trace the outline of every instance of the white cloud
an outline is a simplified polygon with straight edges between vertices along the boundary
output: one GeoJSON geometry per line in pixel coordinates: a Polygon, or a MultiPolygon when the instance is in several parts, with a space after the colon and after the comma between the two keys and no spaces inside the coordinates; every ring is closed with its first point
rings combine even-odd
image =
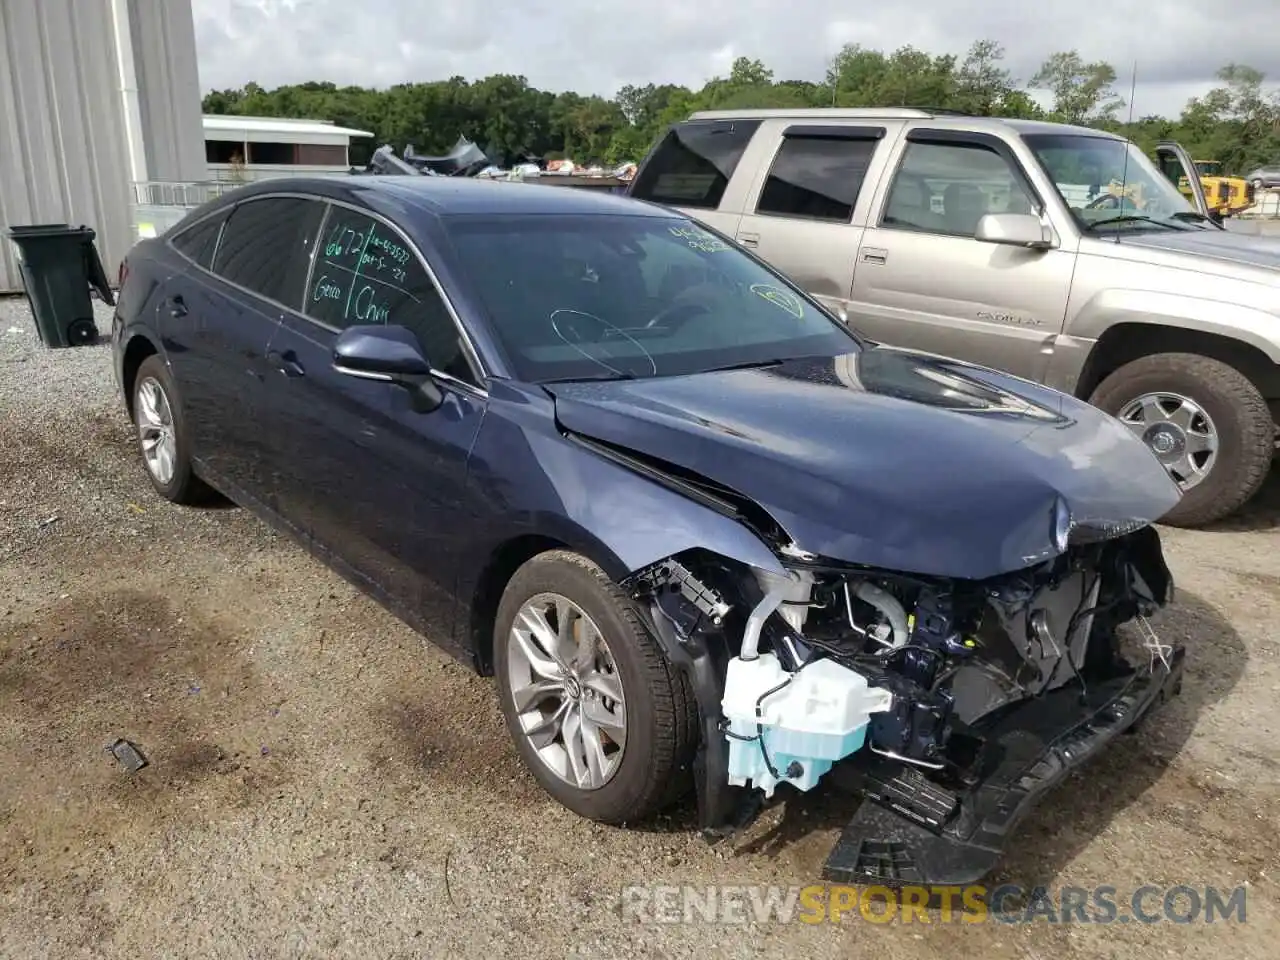
{"type": "Polygon", "coordinates": [[[626,83],[677,82],[697,87],[714,75],[723,75],[735,56],[762,58],[778,78],[819,79],[830,56],[845,42],[889,50],[909,44],[929,52],[962,54],[975,39],[996,39],[1005,45],[1007,66],[1022,80],[1030,77],[1049,52],[1076,47],[1086,59],[1107,59],[1119,73],[1118,87],[1127,100],[1135,60],[1139,74],[1134,114],[1177,114],[1187,99],[1214,86],[1214,72],[1229,60],[1249,64],[1280,81],[1280,51],[1268,28],[1275,18],[1275,0],[1224,0],[1211,4],[1190,0],[1114,0],[1098,7],[1067,0],[916,0],[910,5],[829,0],[648,0],[642,4],[583,0],[516,0],[512,3],[427,3],[422,0],[380,0],[361,6],[335,0],[193,0],[203,89],[237,87],[251,80],[268,87],[313,79],[370,86],[505,73],[522,74],[538,88],[610,95],[626,83]]]}

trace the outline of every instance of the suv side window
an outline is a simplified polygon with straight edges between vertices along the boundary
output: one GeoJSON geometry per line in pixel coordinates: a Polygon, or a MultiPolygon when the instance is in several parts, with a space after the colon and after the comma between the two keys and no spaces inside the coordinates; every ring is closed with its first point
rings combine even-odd
{"type": "Polygon", "coordinates": [[[878,140],[811,136],[785,136],[772,165],[755,211],[759,214],[849,222],[878,140]]]}
{"type": "Polygon", "coordinates": [[[228,217],[225,210],[206,218],[193,226],[184,229],[173,237],[171,241],[172,246],[182,254],[207,270],[211,267],[215,250],[223,224],[228,217]]]}
{"type": "Polygon", "coordinates": [[[303,311],[308,317],[335,330],[363,324],[392,324],[404,326],[414,333],[431,367],[471,384],[476,380],[464,353],[460,334],[438,288],[399,235],[371,217],[345,207],[332,206],[317,255],[303,311]]]}
{"type": "Polygon", "coordinates": [[[881,222],[886,227],[973,238],[980,217],[989,213],[1039,213],[1040,204],[1027,190],[1022,179],[1003,156],[988,146],[976,143],[909,142],[890,189],[881,222]]]}
{"type": "Polygon", "coordinates": [[[760,120],[738,120],[734,121],[687,121],[673,126],[639,170],[630,192],[632,196],[654,202],[692,208],[716,209],[741,158],[760,124],[760,120]]]}
{"type": "Polygon", "coordinates": [[[311,255],[324,211],[323,203],[296,197],[266,197],[247,200],[237,205],[227,221],[217,248],[213,269],[217,275],[254,293],[294,309],[299,306],[311,255]]]}

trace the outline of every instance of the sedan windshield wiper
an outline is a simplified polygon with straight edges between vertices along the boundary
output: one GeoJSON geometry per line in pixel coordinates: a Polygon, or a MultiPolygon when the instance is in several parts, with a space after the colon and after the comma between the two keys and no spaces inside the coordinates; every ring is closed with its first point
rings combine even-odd
{"type": "Polygon", "coordinates": [[[766,359],[762,360],[746,361],[714,367],[706,368],[701,372],[721,372],[735,370],[761,368],[779,365],[786,361],[782,359],[766,359]]]}
{"type": "Polygon", "coordinates": [[[620,372],[616,373],[583,374],[538,380],[539,384],[548,384],[582,382],[605,382],[637,379],[635,374],[628,372],[620,372]]]}

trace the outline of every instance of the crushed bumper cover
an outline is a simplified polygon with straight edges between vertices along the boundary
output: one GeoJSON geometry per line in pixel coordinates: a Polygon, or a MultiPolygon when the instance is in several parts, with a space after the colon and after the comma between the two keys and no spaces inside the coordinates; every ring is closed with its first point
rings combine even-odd
{"type": "Polygon", "coordinates": [[[1181,691],[1186,649],[1178,645],[1163,663],[1090,687],[1082,700],[1080,687],[1074,684],[1021,705],[977,732],[987,741],[986,761],[980,782],[956,792],[934,785],[913,768],[863,751],[831,772],[842,784],[867,796],[824,864],[823,878],[829,882],[871,884],[898,887],[920,885],[957,886],[978,882],[995,866],[1014,828],[1044,795],[1123,733],[1132,730],[1152,709],[1181,691]]]}

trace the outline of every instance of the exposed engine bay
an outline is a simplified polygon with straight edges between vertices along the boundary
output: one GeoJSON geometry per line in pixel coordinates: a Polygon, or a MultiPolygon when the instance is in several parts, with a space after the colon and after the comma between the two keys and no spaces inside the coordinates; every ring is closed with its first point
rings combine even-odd
{"type": "MultiPolygon", "coordinates": [[[[1145,526],[1123,535],[1073,546],[1060,556],[1016,572],[982,581],[950,580],[811,562],[788,561],[787,577],[746,568],[697,551],[661,562],[637,574],[629,583],[636,600],[647,605],[674,661],[690,671],[704,715],[699,789],[705,827],[742,819],[744,788],[760,807],[781,783],[808,791],[836,764],[846,760],[877,772],[872,796],[914,792],[917,807],[936,803],[935,788],[960,794],[981,784],[1008,751],[1006,734],[1028,704],[1052,702],[1064,731],[1099,708],[1098,690],[1121,689],[1140,669],[1169,672],[1174,648],[1160,642],[1145,619],[1170,599],[1172,584],[1155,529],[1145,526]],[[1117,627],[1132,620],[1141,634],[1137,647],[1148,661],[1136,667],[1122,655],[1117,627]]],[[[936,810],[929,826],[940,830],[949,814],[936,810]]],[[[900,797],[894,808],[900,813],[914,801],[900,797]]]]}

